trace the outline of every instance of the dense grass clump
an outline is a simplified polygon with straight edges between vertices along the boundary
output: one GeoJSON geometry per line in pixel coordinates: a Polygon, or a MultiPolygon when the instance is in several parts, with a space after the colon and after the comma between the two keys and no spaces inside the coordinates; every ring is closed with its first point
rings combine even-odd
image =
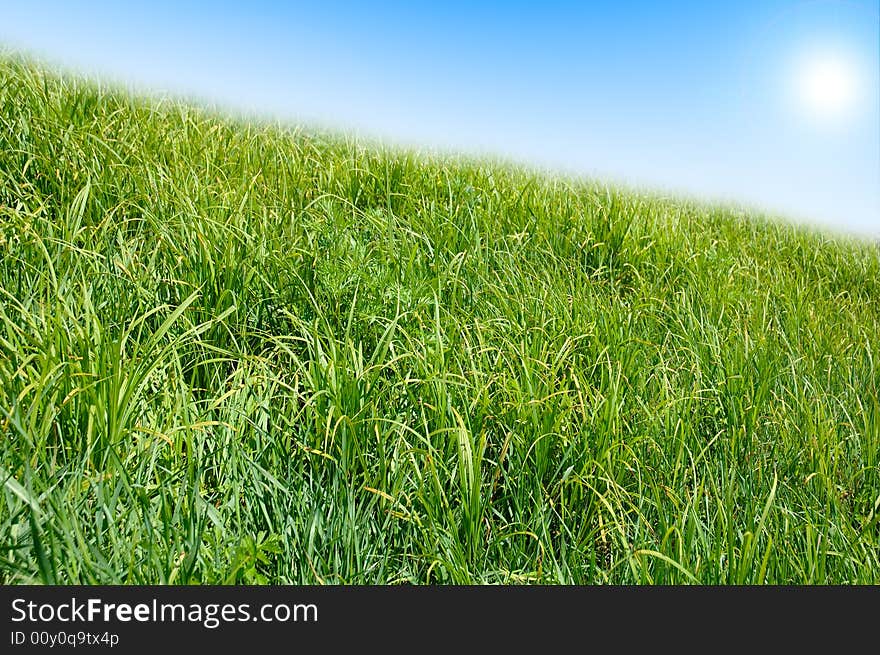
{"type": "Polygon", "coordinates": [[[8,58],[0,59],[0,574],[2,582],[107,583],[880,583],[880,252],[876,244],[834,238],[735,212],[545,176],[503,165],[424,158],[311,132],[220,118],[180,104],[137,99],[8,58]]]}

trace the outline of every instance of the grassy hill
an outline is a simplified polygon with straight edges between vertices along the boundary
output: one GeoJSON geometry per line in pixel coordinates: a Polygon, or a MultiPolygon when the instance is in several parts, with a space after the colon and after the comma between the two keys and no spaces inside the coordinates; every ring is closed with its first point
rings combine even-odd
{"type": "Polygon", "coordinates": [[[88,583],[532,583],[880,583],[880,248],[723,209],[616,190],[485,162],[419,157],[294,128],[228,119],[180,104],[138,99],[5,56],[0,70],[0,581],[88,583]]]}

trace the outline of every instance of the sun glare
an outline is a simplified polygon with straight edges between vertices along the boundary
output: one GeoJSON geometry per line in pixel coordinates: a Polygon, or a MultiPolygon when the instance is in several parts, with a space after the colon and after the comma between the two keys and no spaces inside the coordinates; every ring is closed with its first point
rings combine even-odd
{"type": "Polygon", "coordinates": [[[859,88],[859,80],[855,64],[846,57],[837,53],[815,53],[802,60],[796,75],[797,94],[799,103],[803,109],[812,119],[826,123],[842,123],[851,117],[856,108],[859,88]]]}

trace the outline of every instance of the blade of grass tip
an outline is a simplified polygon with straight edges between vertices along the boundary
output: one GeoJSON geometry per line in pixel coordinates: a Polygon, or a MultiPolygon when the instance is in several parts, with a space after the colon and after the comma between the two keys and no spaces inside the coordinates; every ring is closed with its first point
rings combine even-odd
{"type": "Polygon", "coordinates": [[[36,446],[35,442],[27,431],[21,424],[18,418],[1,406],[0,411],[3,413],[7,420],[8,424],[15,428],[15,429],[29,445],[32,451],[36,446]]]}
{"type": "Polygon", "coordinates": [[[199,288],[190,294],[187,298],[183,300],[180,304],[163,322],[160,326],[151,336],[145,349],[149,353],[186,310],[196,299],[200,293],[199,288]]]}
{"type": "Polygon", "coordinates": [[[69,243],[73,243],[80,229],[90,193],[91,187],[90,181],[87,180],[82,189],[78,192],[70,206],[68,212],[68,220],[65,226],[67,232],[66,239],[69,243]]]}
{"type": "Polygon", "coordinates": [[[387,326],[379,340],[369,360],[368,366],[372,367],[377,365],[385,360],[390,344],[395,334],[400,317],[398,313],[391,322],[387,326]]]}
{"type": "Polygon", "coordinates": [[[635,556],[647,555],[661,560],[672,566],[683,574],[688,580],[694,584],[700,584],[698,579],[682,565],[668,556],[655,550],[645,549],[641,549],[633,552],[634,557],[635,556]]]}
{"type": "Polygon", "coordinates": [[[0,466],[0,476],[4,476],[4,486],[12,493],[26,503],[36,515],[38,519],[42,520],[44,514],[40,507],[37,499],[22,485],[18,481],[6,468],[0,466]]]}

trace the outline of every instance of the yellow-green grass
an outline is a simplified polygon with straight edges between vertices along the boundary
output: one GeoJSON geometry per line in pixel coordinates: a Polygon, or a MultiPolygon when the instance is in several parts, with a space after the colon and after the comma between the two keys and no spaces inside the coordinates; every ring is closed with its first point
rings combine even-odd
{"type": "Polygon", "coordinates": [[[136,98],[5,55],[0,61],[0,576],[5,583],[877,583],[880,579],[880,251],[877,244],[832,236],[738,211],[545,175],[499,163],[415,155],[308,130],[228,118],[175,102],[136,98]]]}

